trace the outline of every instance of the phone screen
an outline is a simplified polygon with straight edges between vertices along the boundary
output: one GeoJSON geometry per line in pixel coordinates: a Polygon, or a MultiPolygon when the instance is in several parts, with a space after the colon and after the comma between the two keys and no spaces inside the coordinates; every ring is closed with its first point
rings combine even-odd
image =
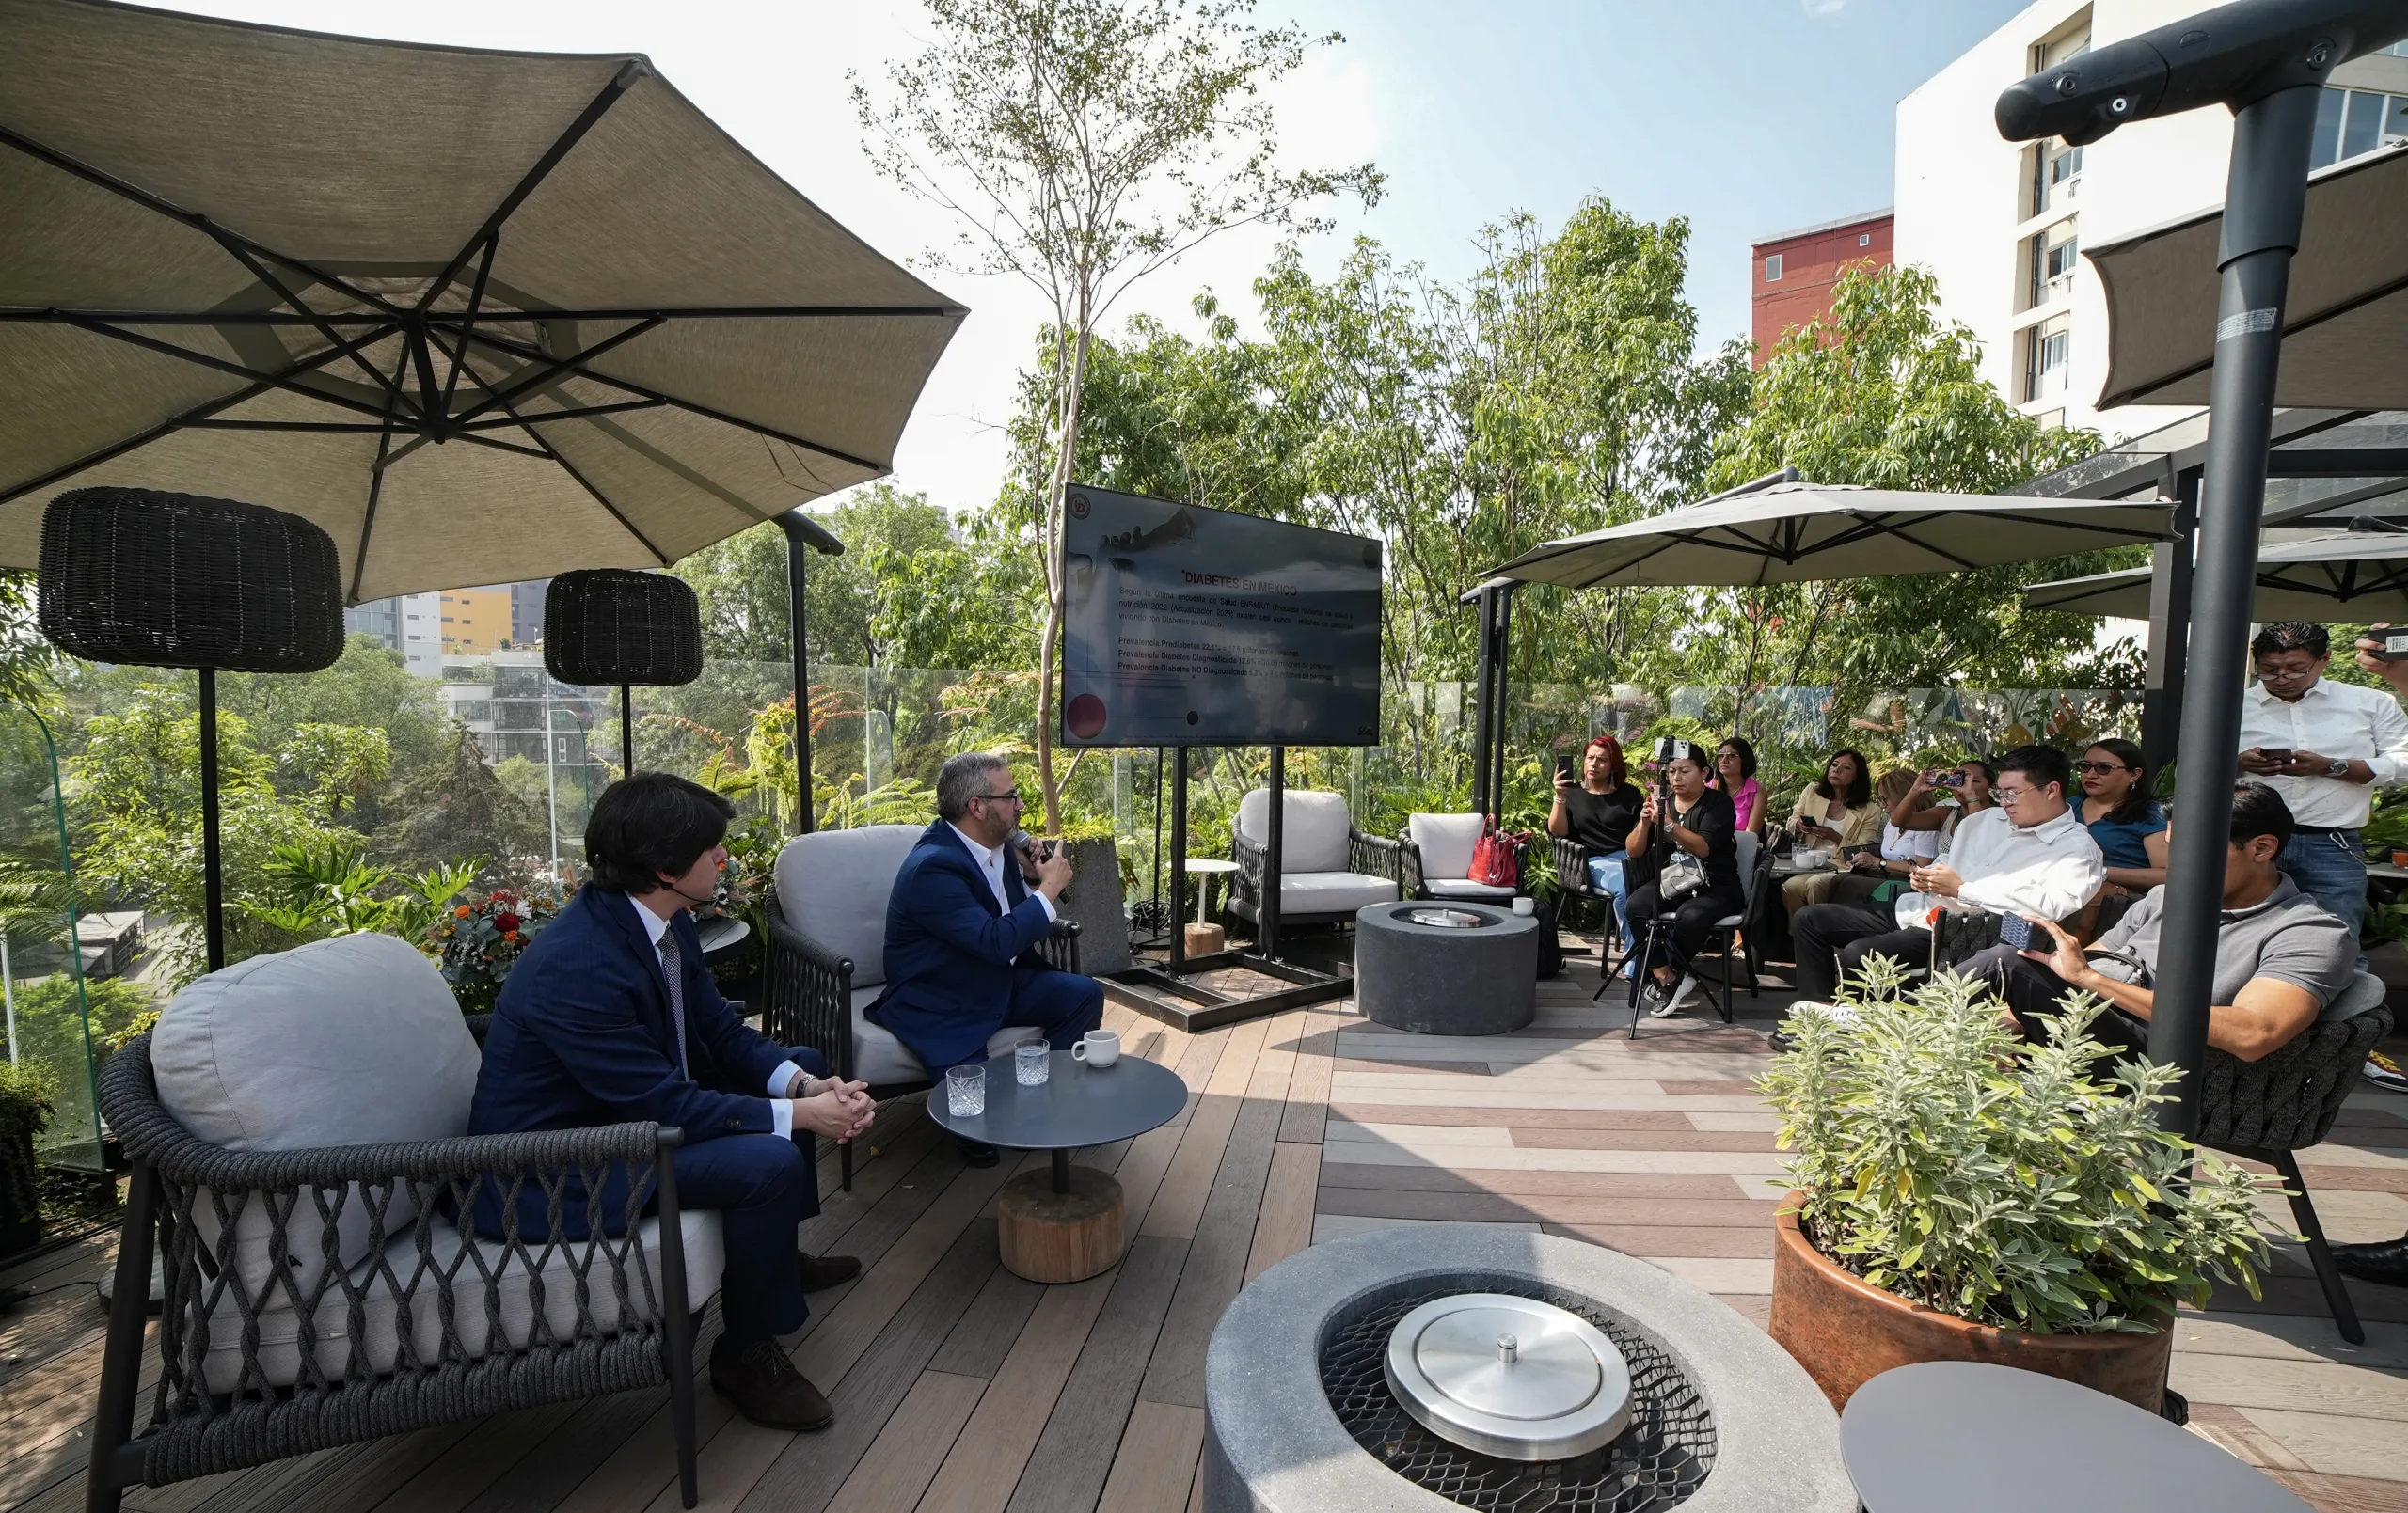
{"type": "Polygon", "coordinates": [[[2274,761],[2289,761],[2292,754],[2292,749],[2281,748],[2260,748],[2260,756],[2274,761]]]}

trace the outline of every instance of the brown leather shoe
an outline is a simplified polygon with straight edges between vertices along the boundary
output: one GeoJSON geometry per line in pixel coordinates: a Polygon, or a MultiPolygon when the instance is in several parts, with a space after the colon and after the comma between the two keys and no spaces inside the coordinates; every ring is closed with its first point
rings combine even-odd
{"type": "Polygon", "coordinates": [[[832,1424],[833,1411],[826,1396],[798,1371],[787,1355],[773,1338],[764,1338],[734,1354],[714,1349],[708,1372],[713,1389],[729,1397],[741,1416],[761,1426],[791,1431],[817,1431],[832,1424]]]}
{"type": "Polygon", "coordinates": [[[826,1255],[816,1257],[798,1251],[797,1261],[801,1288],[806,1293],[816,1292],[835,1286],[859,1275],[863,1266],[857,1257],[847,1255],[826,1255]]]}

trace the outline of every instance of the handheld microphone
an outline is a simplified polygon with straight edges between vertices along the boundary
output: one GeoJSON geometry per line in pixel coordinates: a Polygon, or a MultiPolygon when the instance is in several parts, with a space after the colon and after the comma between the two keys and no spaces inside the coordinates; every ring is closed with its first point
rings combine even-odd
{"type": "Polygon", "coordinates": [[[1053,843],[1038,841],[1022,828],[1015,828],[1008,839],[1007,843],[1010,848],[1027,858],[1033,862],[1048,859],[1052,853],[1053,843]]]}

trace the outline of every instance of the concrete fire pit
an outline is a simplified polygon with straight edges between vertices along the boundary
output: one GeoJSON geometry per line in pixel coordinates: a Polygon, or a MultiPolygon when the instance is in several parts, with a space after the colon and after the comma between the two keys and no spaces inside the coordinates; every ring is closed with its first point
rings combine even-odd
{"type": "Polygon", "coordinates": [[[1837,1416],[1808,1375],[1761,1331],[1703,1291],[1638,1259],[1574,1240],[1470,1225],[1384,1229],[1313,1247],[1263,1272],[1226,1311],[1209,1347],[1203,1505],[1208,1513],[1434,1513],[1504,1505],[1534,1486],[1558,1488],[1556,1506],[1679,1508],[1690,1513],[1855,1513],[1859,1502],[1840,1458],[1837,1416]],[[1495,1459],[1433,1436],[1402,1412],[1386,1385],[1370,1380],[1392,1327],[1430,1301],[1457,1293],[1506,1294],[1541,1300],[1587,1317],[1627,1356],[1633,1391],[1631,1426],[1613,1443],[1578,1459],[1543,1466],[1495,1459]]]}
{"type": "Polygon", "coordinates": [[[1539,923],[1533,916],[1517,916],[1509,909],[1453,898],[1374,905],[1359,910],[1356,917],[1355,996],[1358,1011],[1377,1024],[1418,1033],[1455,1035],[1495,1035],[1525,1027],[1534,1019],[1539,923]]]}

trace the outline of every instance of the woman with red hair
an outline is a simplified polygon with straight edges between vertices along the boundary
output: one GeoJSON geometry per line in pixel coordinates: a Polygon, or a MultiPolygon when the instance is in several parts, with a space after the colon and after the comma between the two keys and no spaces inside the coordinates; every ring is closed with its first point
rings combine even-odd
{"type": "Polygon", "coordinates": [[[1608,733],[1592,737],[1584,749],[1578,775],[1560,767],[1555,776],[1555,796],[1546,826],[1551,835],[1572,839],[1590,853],[1587,864],[1590,885],[1611,897],[1623,954],[1627,959],[1636,940],[1627,919],[1626,847],[1644,798],[1627,780],[1626,760],[1620,743],[1608,733]]]}

